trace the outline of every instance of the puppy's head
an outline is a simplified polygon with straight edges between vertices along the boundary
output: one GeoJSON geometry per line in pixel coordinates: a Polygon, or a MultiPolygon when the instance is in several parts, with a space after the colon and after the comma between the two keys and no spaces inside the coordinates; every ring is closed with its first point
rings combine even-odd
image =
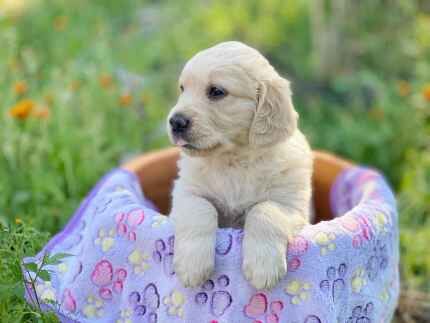
{"type": "Polygon", "coordinates": [[[256,50],[239,42],[225,42],[200,52],[193,57],[185,66],[179,79],[180,94],[177,102],[169,114],[167,124],[170,139],[175,145],[179,146],[189,155],[205,156],[220,151],[235,150],[238,146],[250,148],[273,145],[288,138],[295,130],[297,126],[297,115],[292,104],[289,82],[278,74],[266,59],[256,50]]]}

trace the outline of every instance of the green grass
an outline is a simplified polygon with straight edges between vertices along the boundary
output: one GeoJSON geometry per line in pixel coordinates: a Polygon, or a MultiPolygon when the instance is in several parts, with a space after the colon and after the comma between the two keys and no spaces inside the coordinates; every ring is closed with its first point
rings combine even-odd
{"type": "Polygon", "coordinates": [[[301,116],[301,125],[314,147],[332,151],[361,163],[377,167],[384,172],[398,194],[401,213],[401,228],[402,266],[405,283],[430,292],[430,257],[426,249],[430,241],[430,191],[429,104],[423,96],[423,88],[430,83],[430,56],[429,15],[420,11],[419,1],[410,1],[408,6],[399,3],[377,15],[368,15],[379,10],[382,4],[366,0],[345,28],[345,51],[354,63],[325,77],[318,75],[318,65],[313,52],[308,2],[299,0],[288,2],[277,0],[238,2],[220,1],[212,3],[196,1],[167,2],[98,0],[50,1],[34,0],[20,14],[0,16],[0,174],[0,322],[9,322],[50,320],[29,307],[18,294],[6,291],[21,281],[20,261],[24,255],[34,255],[48,239],[64,225],[85,194],[105,172],[118,165],[124,156],[166,146],[164,119],[176,96],[176,78],[184,62],[195,52],[216,42],[229,39],[240,39],[261,49],[284,75],[292,79],[295,96],[295,105],[301,116]],[[9,116],[9,109],[24,99],[32,100],[39,109],[46,106],[50,113],[49,117],[40,119],[33,116],[20,120],[9,116]],[[363,41],[362,51],[358,54],[348,52],[356,39],[363,41]],[[29,89],[19,96],[14,89],[17,82],[25,82],[29,89]],[[398,91],[398,80],[404,80],[408,91],[398,91]],[[400,18],[410,19],[412,23],[405,27],[400,18]],[[391,47],[387,54],[387,42],[391,47]]]}

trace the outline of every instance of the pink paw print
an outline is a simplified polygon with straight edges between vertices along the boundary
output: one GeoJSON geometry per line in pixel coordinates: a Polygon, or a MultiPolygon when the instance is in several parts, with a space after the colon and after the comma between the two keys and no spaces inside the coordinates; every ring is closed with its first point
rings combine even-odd
{"type": "Polygon", "coordinates": [[[289,239],[288,246],[288,258],[287,256],[288,262],[288,271],[293,272],[297,270],[301,265],[301,261],[299,257],[300,256],[304,254],[308,250],[309,246],[309,242],[303,237],[298,235],[293,237],[289,239]]]}
{"type": "Polygon", "coordinates": [[[345,217],[340,217],[339,220],[341,224],[345,229],[354,234],[352,243],[354,248],[360,248],[365,241],[370,241],[373,235],[372,233],[371,224],[367,218],[361,215],[353,216],[349,215],[345,217]]]}
{"type": "Polygon", "coordinates": [[[145,217],[143,209],[135,209],[126,213],[117,213],[115,220],[117,224],[117,233],[121,236],[127,237],[126,238],[131,241],[135,241],[137,236],[136,233],[136,228],[143,222],[145,217]]]}
{"type": "Polygon", "coordinates": [[[279,323],[279,316],[282,311],[284,307],[282,301],[273,301],[269,304],[266,295],[263,293],[257,293],[251,297],[249,302],[244,308],[244,312],[247,317],[254,319],[253,323],[279,323]]]}
{"type": "Polygon", "coordinates": [[[62,305],[67,311],[74,312],[76,311],[76,301],[70,289],[65,289],[63,293],[63,296],[62,305]]]}
{"type": "Polygon", "coordinates": [[[118,268],[114,271],[111,263],[107,260],[101,260],[96,264],[94,269],[91,275],[91,280],[95,285],[99,287],[99,295],[102,299],[107,300],[111,300],[113,296],[113,292],[120,294],[122,291],[124,282],[127,276],[127,271],[122,268],[118,268]]]}

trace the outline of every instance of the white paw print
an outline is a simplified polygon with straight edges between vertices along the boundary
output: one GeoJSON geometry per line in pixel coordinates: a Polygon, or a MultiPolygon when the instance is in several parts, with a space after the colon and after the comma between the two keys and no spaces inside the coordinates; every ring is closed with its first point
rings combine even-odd
{"type": "Polygon", "coordinates": [[[300,281],[298,280],[293,280],[288,283],[284,289],[285,293],[291,296],[291,303],[295,305],[299,304],[303,301],[305,301],[309,299],[310,295],[310,290],[311,286],[309,283],[300,281]]]}
{"type": "Polygon", "coordinates": [[[352,273],[351,285],[353,292],[358,293],[366,286],[367,282],[366,276],[366,272],[364,268],[363,267],[359,267],[352,273]]]}
{"type": "Polygon", "coordinates": [[[101,228],[98,233],[98,238],[96,238],[95,243],[96,245],[100,245],[103,252],[106,252],[110,250],[113,246],[115,242],[115,231],[113,228],[108,231],[106,229],[102,228],[101,228]]]}
{"type": "Polygon", "coordinates": [[[157,215],[152,218],[152,226],[153,228],[157,228],[167,223],[168,223],[168,217],[166,216],[161,215],[157,215]]]}
{"type": "Polygon", "coordinates": [[[128,257],[129,264],[130,263],[133,267],[135,275],[136,274],[140,274],[145,272],[150,266],[148,262],[150,256],[142,252],[137,249],[135,249],[128,257]]]}
{"type": "Polygon", "coordinates": [[[163,299],[163,303],[166,305],[167,309],[167,313],[171,316],[176,316],[180,318],[183,318],[184,313],[183,312],[183,306],[185,302],[185,296],[181,292],[177,290],[173,290],[170,294],[171,295],[167,296],[163,299]]]}
{"type": "Polygon", "coordinates": [[[54,302],[56,301],[56,297],[54,288],[52,286],[51,282],[48,281],[40,283],[37,283],[36,288],[36,292],[39,298],[43,301],[54,302]]]}
{"type": "Polygon", "coordinates": [[[325,255],[330,251],[332,251],[336,249],[336,245],[333,241],[337,238],[336,237],[334,233],[318,232],[315,236],[315,241],[320,247],[320,251],[321,255],[325,255]]]}
{"type": "Polygon", "coordinates": [[[120,313],[120,318],[116,320],[116,323],[132,323],[132,319],[131,319],[133,312],[133,310],[129,307],[126,308],[121,310],[120,313]]]}
{"type": "Polygon", "coordinates": [[[102,300],[92,295],[89,295],[87,299],[87,304],[84,306],[83,311],[84,315],[88,318],[98,318],[102,317],[104,313],[103,308],[104,304],[102,300]]]}

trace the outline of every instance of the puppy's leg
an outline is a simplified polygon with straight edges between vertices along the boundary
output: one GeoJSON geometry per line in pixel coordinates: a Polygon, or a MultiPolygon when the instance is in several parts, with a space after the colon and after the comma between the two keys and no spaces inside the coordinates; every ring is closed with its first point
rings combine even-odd
{"type": "Polygon", "coordinates": [[[288,241],[288,237],[305,225],[306,221],[304,217],[294,212],[288,212],[277,203],[270,201],[265,201],[254,206],[247,214],[244,230],[243,249],[243,261],[242,268],[246,279],[257,289],[270,289],[286,274],[287,268],[286,252],[288,241]]]}
{"type": "Polygon", "coordinates": [[[175,271],[178,277],[185,287],[197,287],[209,278],[214,269],[215,245],[217,222],[217,212],[213,205],[203,198],[192,195],[180,194],[180,196],[176,195],[171,215],[175,225],[174,262],[175,271]]]}

